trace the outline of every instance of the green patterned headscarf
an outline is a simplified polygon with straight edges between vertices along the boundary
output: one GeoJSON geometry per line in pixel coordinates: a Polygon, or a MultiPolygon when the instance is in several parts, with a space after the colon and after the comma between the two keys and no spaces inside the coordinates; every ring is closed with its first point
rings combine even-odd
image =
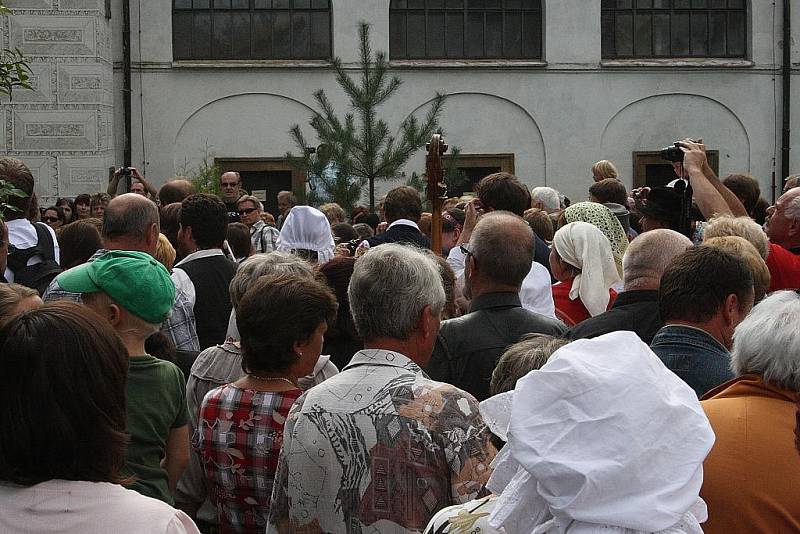
{"type": "Polygon", "coordinates": [[[601,204],[593,202],[582,202],[571,205],[563,211],[567,223],[581,221],[594,225],[609,239],[619,275],[623,279],[622,259],[629,242],[624,229],[617,218],[610,209],[601,204]]]}

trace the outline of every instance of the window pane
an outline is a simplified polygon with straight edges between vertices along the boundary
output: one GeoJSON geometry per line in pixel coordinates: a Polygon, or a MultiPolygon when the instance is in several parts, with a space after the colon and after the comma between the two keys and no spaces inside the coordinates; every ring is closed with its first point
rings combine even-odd
{"type": "Polygon", "coordinates": [[[707,41],[708,39],[708,19],[706,13],[691,13],[691,56],[708,56],[708,51],[707,41]]]}
{"type": "Polygon", "coordinates": [[[308,57],[310,53],[310,14],[302,12],[294,12],[292,16],[292,57],[308,57]]]}
{"type": "Polygon", "coordinates": [[[405,20],[406,17],[404,13],[390,12],[389,18],[390,30],[390,57],[393,58],[407,57],[405,42],[406,29],[405,20]]]}
{"type": "Polygon", "coordinates": [[[610,11],[603,11],[601,14],[601,45],[603,58],[616,57],[616,50],[614,37],[615,33],[614,28],[614,13],[610,11]]]}
{"type": "Polygon", "coordinates": [[[425,57],[425,18],[424,13],[412,12],[407,13],[407,52],[409,58],[420,58],[425,57]]]}
{"type": "Polygon", "coordinates": [[[270,58],[273,57],[271,15],[270,13],[255,13],[253,16],[254,27],[253,36],[253,57],[260,59],[270,58]]]}
{"type": "Polygon", "coordinates": [[[192,13],[188,13],[183,13],[175,14],[173,18],[173,54],[176,59],[191,58],[192,13]]]}
{"type": "Polygon", "coordinates": [[[290,33],[291,29],[289,12],[280,11],[273,14],[273,47],[274,57],[278,59],[287,59],[291,57],[291,37],[290,33]]]}
{"type": "Polygon", "coordinates": [[[526,58],[541,58],[542,54],[541,21],[541,17],[540,13],[529,13],[523,14],[523,52],[526,58]]]}
{"type": "Polygon", "coordinates": [[[237,58],[251,58],[251,14],[248,12],[234,12],[232,15],[232,57],[237,58]]]}
{"type": "Polygon", "coordinates": [[[192,44],[192,57],[200,59],[211,59],[211,13],[194,13],[193,21],[192,44]]]}
{"type": "Polygon", "coordinates": [[[734,13],[736,12],[728,14],[728,31],[727,35],[728,41],[728,56],[744,56],[745,52],[745,17],[744,13],[734,13]]]}
{"type": "Polygon", "coordinates": [[[670,56],[670,15],[666,14],[655,14],[653,17],[653,55],[656,57],[665,57],[670,56]]]}
{"type": "Polygon", "coordinates": [[[234,9],[249,9],[250,0],[232,0],[231,7],[234,9]]]}
{"type": "Polygon", "coordinates": [[[311,31],[311,46],[310,57],[317,59],[325,59],[330,57],[331,53],[330,18],[330,14],[326,11],[316,12],[311,13],[312,30],[311,31]]]}
{"type": "Polygon", "coordinates": [[[637,56],[643,55],[648,56],[652,56],[652,40],[651,19],[651,15],[649,14],[637,14],[635,20],[636,25],[635,30],[635,52],[637,56]]]}
{"type": "Polygon", "coordinates": [[[689,24],[690,19],[687,13],[673,14],[671,22],[671,43],[673,56],[688,56],[690,51],[689,24]]]}
{"type": "Polygon", "coordinates": [[[633,55],[632,17],[633,16],[627,13],[621,12],[616,15],[615,26],[616,37],[615,44],[617,55],[623,57],[629,57],[633,55]]]}
{"type": "Polygon", "coordinates": [[[710,16],[710,35],[709,39],[710,43],[709,55],[721,57],[727,55],[726,22],[727,17],[725,13],[712,13],[710,16]]]}
{"type": "Polygon", "coordinates": [[[483,13],[469,13],[467,19],[467,25],[465,41],[466,48],[465,53],[465,57],[482,57],[484,53],[483,42],[483,13]]]}
{"type": "Polygon", "coordinates": [[[182,9],[191,9],[192,7],[192,0],[175,0],[174,5],[175,10],[182,9]]]}
{"type": "Polygon", "coordinates": [[[213,35],[212,42],[213,58],[228,59],[232,58],[231,37],[232,24],[231,23],[231,14],[227,12],[218,12],[214,14],[213,23],[213,35]]]}
{"type": "Polygon", "coordinates": [[[448,13],[446,17],[447,24],[446,47],[447,57],[461,58],[464,57],[463,41],[464,37],[464,30],[463,15],[460,13],[448,13]]]}
{"type": "Polygon", "coordinates": [[[520,58],[524,57],[522,50],[522,17],[521,13],[505,13],[505,20],[504,45],[504,51],[503,56],[507,58],[520,58]]]}
{"type": "Polygon", "coordinates": [[[445,53],[445,44],[444,39],[445,35],[444,22],[445,24],[444,13],[429,13],[427,21],[427,52],[426,57],[444,57],[445,53]]]}
{"type": "Polygon", "coordinates": [[[502,36],[503,32],[502,21],[502,13],[492,12],[487,12],[485,20],[485,57],[498,58],[503,57],[502,42],[502,36]]]}
{"type": "Polygon", "coordinates": [[[194,9],[206,9],[210,8],[210,0],[194,0],[193,5],[194,9]]]}

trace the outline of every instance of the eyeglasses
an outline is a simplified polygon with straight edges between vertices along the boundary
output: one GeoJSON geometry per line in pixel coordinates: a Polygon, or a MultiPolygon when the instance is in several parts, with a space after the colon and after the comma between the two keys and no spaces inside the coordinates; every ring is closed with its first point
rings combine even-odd
{"type": "Polygon", "coordinates": [[[45,222],[55,222],[59,221],[59,218],[57,217],[44,217],[41,219],[45,222]]]}
{"type": "Polygon", "coordinates": [[[234,188],[239,186],[239,185],[238,181],[237,183],[221,183],[221,187],[226,188],[234,188]]]}
{"type": "Polygon", "coordinates": [[[247,215],[255,211],[256,211],[257,208],[244,208],[246,209],[242,209],[238,210],[239,215],[247,215]]]}
{"type": "Polygon", "coordinates": [[[469,250],[466,245],[463,244],[459,246],[459,247],[462,253],[466,256],[468,255],[471,256],[475,257],[472,251],[469,250]]]}

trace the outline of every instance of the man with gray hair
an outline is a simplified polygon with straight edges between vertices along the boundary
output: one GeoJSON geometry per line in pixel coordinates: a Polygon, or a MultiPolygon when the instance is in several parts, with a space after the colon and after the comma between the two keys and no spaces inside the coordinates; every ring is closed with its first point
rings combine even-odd
{"type": "Polygon", "coordinates": [[[434,256],[399,244],[385,244],[370,250],[356,262],[348,292],[354,323],[366,349],[356,353],[348,366],[339,374],[304,393],[294,405],[285,423],[283,443],[274,484],[267,532],[386,532],[401,533],[422,532],[437,510],[483,495],[496,451],[490,441],[490,434],[478,411],[478,404],[472,396],[450,385],[432,381],[421,370],[428,363],[438,331],[445,295],[434,256]]]}
{"type": "MultiPolygon", "coordinates": [[[[106,209],[101,232],[104,248],[97,251],[88,261],[93,261],[112,250],[140,251],[153,255],[157,247],[160,226],[158,209],[154,202],[141,195],[127,192],[112,199],[106,209]]],[[[178,351],[193,353],[199,352],[200,346],[196,331],[195,317],[188,297],[180,288],[176,288],[176,299],[171,312],[161,326],[162,332],[170,338],[178,351]]],[[[55,278],[43,296],[43,301],[70,300],[81,303],[81,295],[63,290],[55,278]]]]}
{"type": "Polygon", "coordinates": [[[549,214],[558,212],[561,208],[561,199],[558,191],[550,187],[534,187],[531,192],[531,199],[532,205],[531,207],[543,210],[549,214]]]}
{"type": "Polygon", "coordinates": [[[565,327],[557,320],[523,308],[519,295],[522,283],[533,265],[534,243],[532,230],[524,220],[509,212],[495,211],[483,215],[475,227],[468,246],[461,246],[466,256],[464,278],[464,296],[471,299],[469,314],[445,321],[442,325],[427,372],[434,379],[450,383],[469,392],[481,401],[489,397],[489,385],[495,365],[507,347],[519,341],[522,336],[533,333],[559,335],[563,333],[565,327]]]}
{"type": "Polygon", "coordinates": [[[766,261],[771,277],[770,291],[781,289],[795,289],[800,287],[800,187],[789,190],[779,197],[773,206],[769,207],[767,211],[766,232],[770,241],[770,251],[766,261]]]}
{"type": "Polygon", "coordinates": [[[623,260],[624,289],[617,297],[611,309],[597,316],[584,320],[567,331],[566,336],[570,339],[594,338],[611,332],[623,330],[632,331],[648,344],[663,325],[659,315],[658,300],[658,291],[662,275],[673,259],[692,246],[692,242],[680,233],[666,229],[657,229],[642,234],[632,241],[626,250],[623,260]]]}

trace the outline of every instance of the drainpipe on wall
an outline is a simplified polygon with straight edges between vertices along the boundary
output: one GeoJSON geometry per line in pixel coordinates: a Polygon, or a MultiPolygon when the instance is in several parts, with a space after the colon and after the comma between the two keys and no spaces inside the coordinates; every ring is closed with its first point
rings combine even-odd
{"type": "MultiPolygon", "coordinates": [[[[783,53],[782,76],[782,133],[781,186],[781,192],[782,192],[786,177],[790,175],[790,147],[791,119],[790,115],[791,109],[790,101],[791,95],[791,26],[790,22],[791,16],[790,6],[791,0],[783,0],[783,53]]],[[[775,199],[775,192],[773,192],[773,203],[775,199]]]]}
{"type": "MultiPolygon", "coordinates": [[[[132,128],[131,124],[132,118],[131,95],[131,45],[130,0],[123,0],[123,22],[122,39],[123,61],[123,73],[124,77],[123,86],[123,99],[124,117],[125,137],[123,163],[125,167],[131,166],[132,156],[132,128]]],[[[126,176],[126,191],[130,191],[130,176],[126,176]]]]}

